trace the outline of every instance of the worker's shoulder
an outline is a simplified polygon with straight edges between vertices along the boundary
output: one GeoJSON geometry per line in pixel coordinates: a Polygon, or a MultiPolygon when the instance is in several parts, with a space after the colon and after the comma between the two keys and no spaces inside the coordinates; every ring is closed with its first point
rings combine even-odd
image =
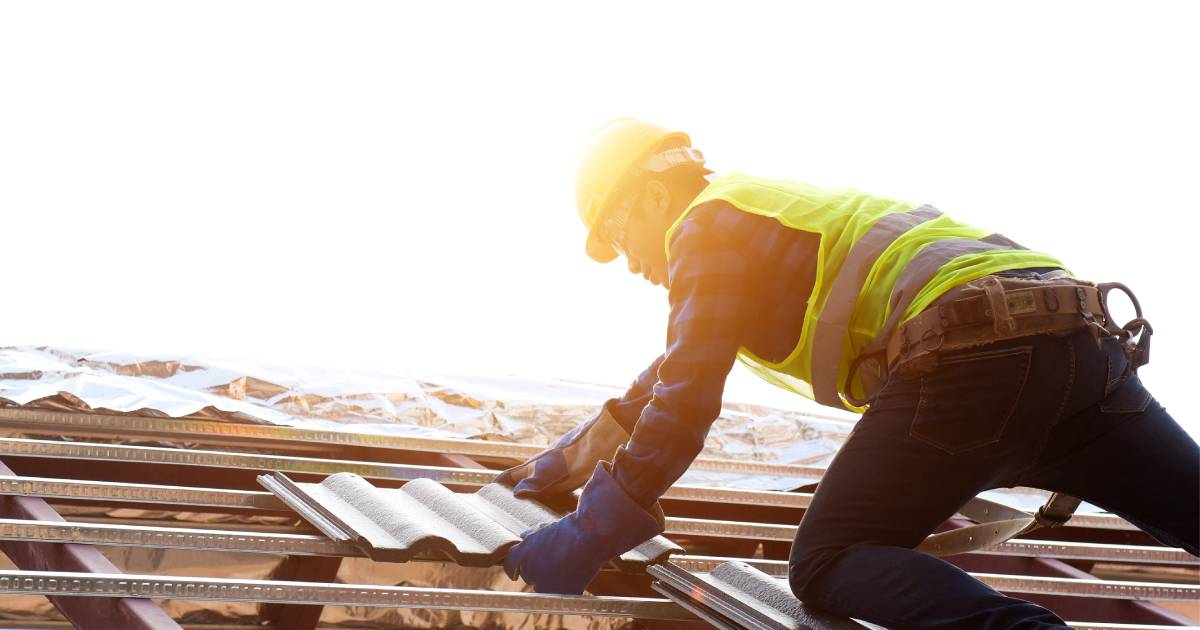
{"type": "Polygon", "coordinates": [[[711,253],[718,250],[735,252],[752,259],[766,244],[774,241],[777,234],[782,228],[775,219],[741,211],[727,201],[717,199],[706,201],[696,206],[683,218],[672,234],[671,249],[672,257],[690,254],[711,253]]]}
{"type": "Polygon", "coordinates": [[[776,222],[770,218],[742,211],[729,202],[722,199],[712,199],[704,202],[694,207],[680,223],[679,228],[684,229],[694,234],[706,234],[726,236],[735,235],[741,236],[776,222]]]}
{"type": "Polygon", "coordinates": [[[724,244],[725,236],[732,230],[742,229],[748,217],[726,201],[717,199],[703,202],[688,211],[671,233],[671,248],[674,253],[680,250],[695,250],[699,247],[710,247],[724,244]]]}
{"type": "Polygon", "coordinates": [[[718,236],[742,247],[752,247],[763,244],[763,241],[772,241],[798,230],[784,226],[777,217],[759,213],[741,210],[731,202],[719,199],[706,201],[696,206],[680,223],[680,229],[687,225],[693,233],[702,233],[718,236]]]}

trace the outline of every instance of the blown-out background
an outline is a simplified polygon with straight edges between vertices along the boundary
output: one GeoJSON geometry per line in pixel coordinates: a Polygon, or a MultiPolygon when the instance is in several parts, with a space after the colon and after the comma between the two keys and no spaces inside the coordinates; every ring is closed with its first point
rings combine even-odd
{"type": "MultiPolygon", "coordinates": [[[[31,344],[256,358],[277,363],[419,368],[483,374],[508,373],[625,384],[663,350],[667,309],[665,294],[615,265],[597,266],[583,255],[584,230],[574,210],[573,161],[590,131],[613,116],[632,114],[688,131],[715,168],[843,186],[925,203],[1059,257],[1084,279],[1124,281],[1137,291],[1156,330],[1151,364],[1141,372],[1153,393],[1196,435],[1200,425],[1185,409],[1195,354],[1194,266],[1200,100],[1196,91],[1196,7],[1188,3],[842,3],[818,6],[765,3],[54,3],[0,5],[0,261],[5,299],[0,315],[0,345],[31,344]]],[[[757,382],[738,367],[728,397],[805,409],[817,407],[757,382]]]]}

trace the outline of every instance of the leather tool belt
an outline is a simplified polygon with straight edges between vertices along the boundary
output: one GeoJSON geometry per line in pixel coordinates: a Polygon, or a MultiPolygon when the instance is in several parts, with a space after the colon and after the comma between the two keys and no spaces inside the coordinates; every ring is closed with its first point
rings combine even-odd
{"type": "Polygon", "coordinates": [[[1115,336],[1121,341],[1133,371],[1147,363],[1152,329],[1143,317],[1139,302],[1128,288],[1118,283],[1096,284],[1071,278],[1060,271],[1042,275],[1034,273],[1018,276],[988,276],[958,287],[933,305],[898,328],[888,341],[886,348],[886,364],[903,375],[923,373],[934,368],[939,354],[1025,336],[1048,334],[1063,336],[1087,328],[1099,345],[1101,337],[1115,336]],[[1114,288],[1126,294],[1135,306],[1136,318],[1124,326],[1117,326],[1113,321],[1106,302],[1109,294],[1114,288]]]}
{"type": "MultiPolygon", "coordinates": [[[[1149,361],[1149,345],[1153,330],[1143,316],[1140,304],[1129,288],[1119,283],[1096,284],[1067,277],[1066,272],[1056,271],[1044,274],[991,275],[956,288],[896,330],[886,343],[886,365],[904,377],[928,372],[936,367],[939,354],[1025,336],[1046,334],[1064,336],[1087,328],[1098,345],[1102,337],[1117,337],[1129,360],[1129,369],[1135,371],[1149,361]],[[1114,324],[1108,308],[1108,295],[1115,289],[1125,293],[1134,305],[1136,317],[1122,327],[1114,324]]],[[[917,549],[935,555],[952,555],[991,546],[1036,529],[1061,525],[1069,520],[1080,503],[1078,498],[1055,492],[1035,514],[1028,513],[979,498],[973,499],[957,511],[978,524],[929,536],[917,549]]]]}
{"type": "Polygon", "coordinates": [[[1066,336],[1086,327],[1099,345],[1101,337],[1115,336],[1121,342],[1133,371],[1147,363],[1153,329],[1143,316],[1140,304],[1130,289],[1121,283],[1096,284],[1071,278],[1060,270],[1043,273],[1029,272],[1016,275],[991,275],[957,287],[941,297],[925,310],[900,326],[890,336],[873,341],[851,364],[843,390],[848,402],[856,406],[864,406],[895,369],[904,378],[928,372],[935,368],[940,354],[1020,337],[1044,334],[1066,336]],[[1136,317],[1124,326],[1117,326],[1109,313],[1106,299],[1114,289],[1127,294],[1135,309],[1136,317]],[[850,390],[856,376],[860,377],[867,394],[860,398],[850,390]]]}

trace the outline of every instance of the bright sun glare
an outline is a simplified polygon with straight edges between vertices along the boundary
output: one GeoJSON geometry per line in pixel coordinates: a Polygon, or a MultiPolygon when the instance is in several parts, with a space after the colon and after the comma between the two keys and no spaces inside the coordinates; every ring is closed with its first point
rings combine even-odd
{"type": "MultiPolygon", "coordinates": [[[[1153,9],[1094,3],[1006,4],[1003,11],[958,3],[792,6],[740,2],[737,12],[691,3],[520,4],[298,3],[147,3],[6,4],[0,14],[0,206],[4,214],[6,307],[0,317],[0,342],[257,358],[269,361],[553,376],[622,385],[662,351],[667,311],[665,294],[622,269],[589,262],[572,195],[573,162],[586,134],[612,116],[632,114],[688,131],[718,172],[732,170],[855,188],[936,206],[1065,260],[1081,278],[1123,281],[1137,290],[1157,331],[1152,364],[1141,374],[1165,405],[1183,402],[1194,344],[1185,255],[1194,248],[1197,117],[1194,20],[1164,19],[1153,9]]],[[[737,368],[728,395],[801,409],[811,405],[758,383],[737,368]]],[[[1179,413],[1179,420],[1200,435],[1198,421],[1179,413]]]]}

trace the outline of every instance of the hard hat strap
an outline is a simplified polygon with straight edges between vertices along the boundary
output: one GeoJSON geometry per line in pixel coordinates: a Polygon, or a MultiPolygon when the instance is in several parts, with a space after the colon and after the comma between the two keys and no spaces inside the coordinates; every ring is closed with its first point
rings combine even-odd
{"type": "Polygon", "coordinates": [[[690,165],[704,166],[705,158],[700,150],[690,147],[684,146],[669,149],[652,155],[639,164],[638,168],[645,171],[661,173],[677,166],[690,165]]]}

